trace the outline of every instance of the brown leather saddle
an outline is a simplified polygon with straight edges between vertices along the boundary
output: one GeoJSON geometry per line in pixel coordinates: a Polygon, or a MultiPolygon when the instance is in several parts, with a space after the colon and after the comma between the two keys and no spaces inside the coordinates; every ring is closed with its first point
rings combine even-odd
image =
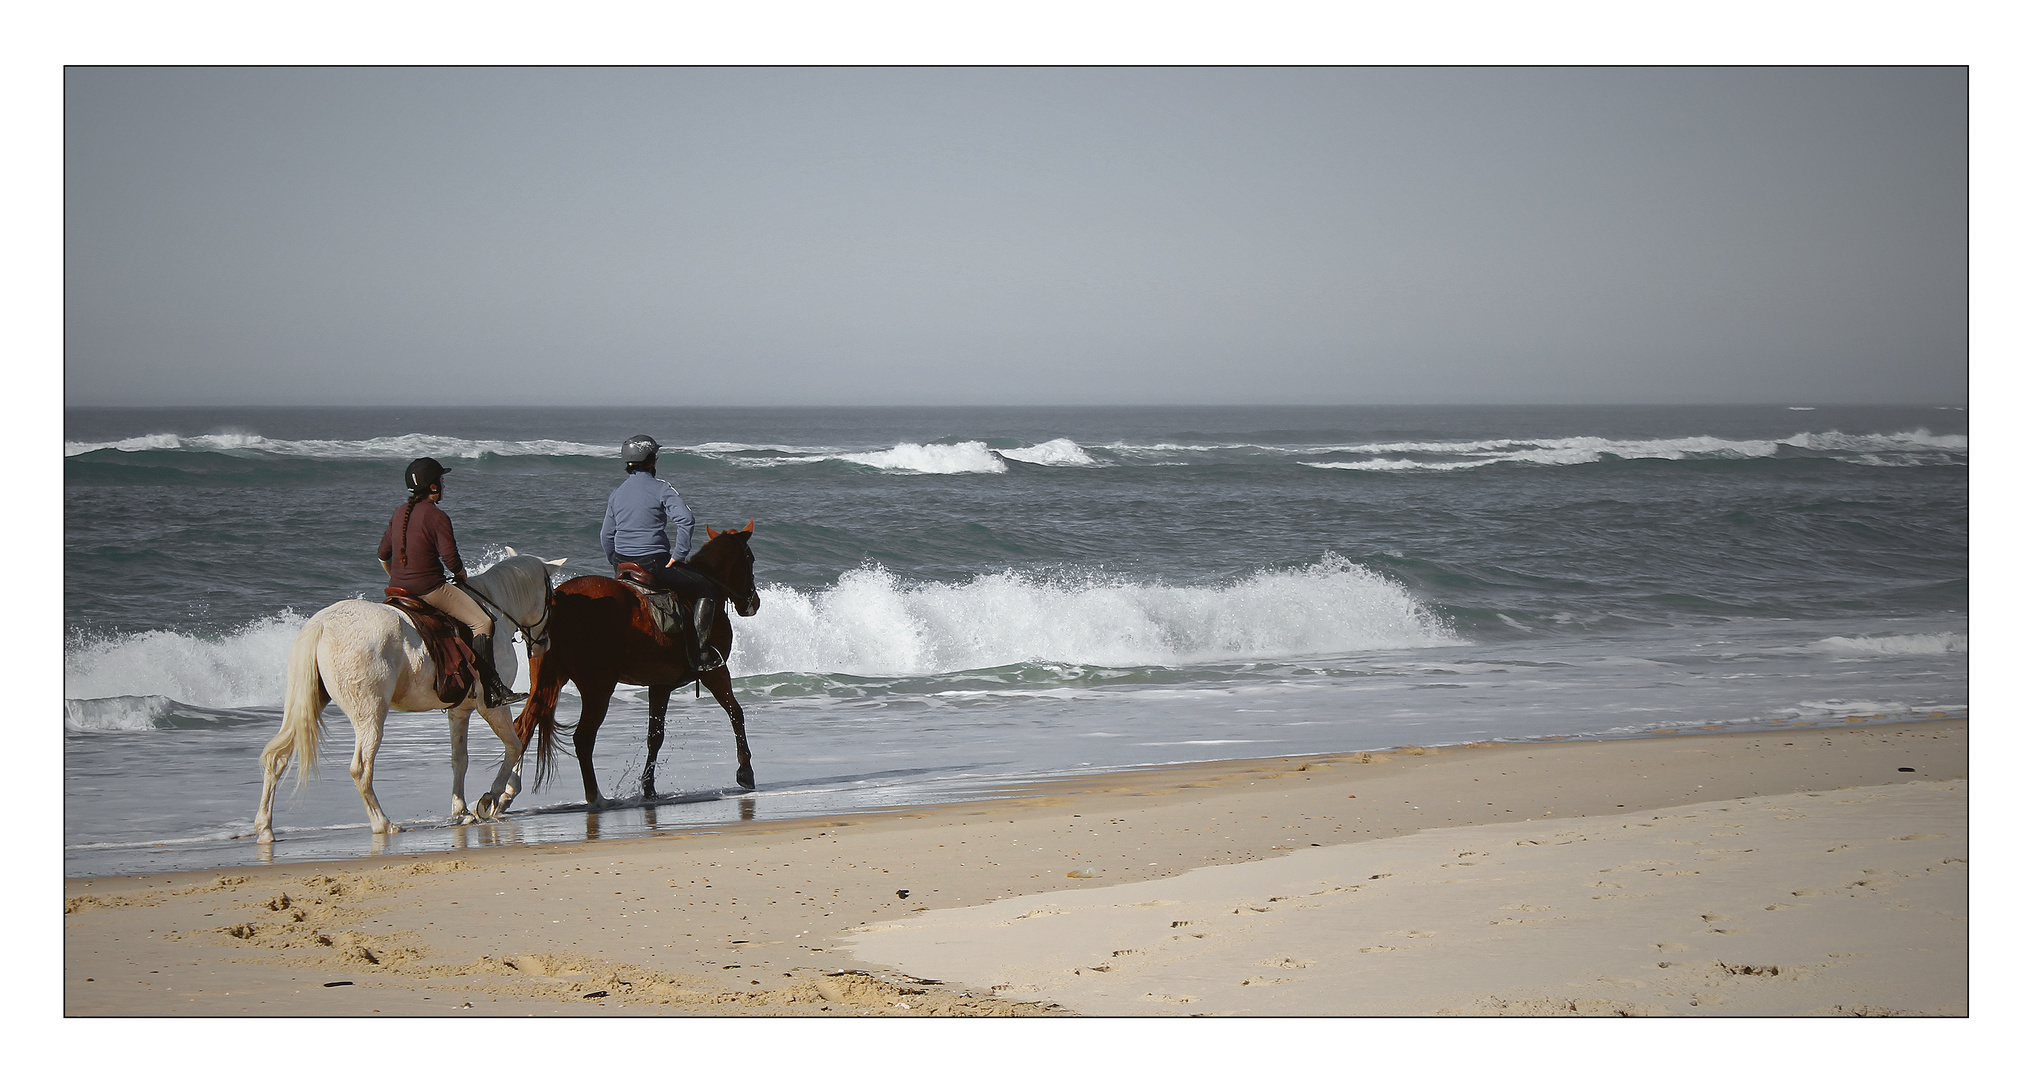
{"type": "Polygon", "coordinates": [[[386,603],[407,614],[421,637],[435,669],[434,691],[445,704],[454,705],[464,701],[479,683],[475,655],[468,640],[469,628],[399,587],[390,586],[385,589],[386,603]]]}
{"type": "Polygon", "coordinates": [[[616,578],[636,590],[650,611],[656,629],[667,636],[689,633],[689,626],[681,609],[681,600],[653,578],[647,569],[636,563],[623,561],[616,566],[616,578]]]}

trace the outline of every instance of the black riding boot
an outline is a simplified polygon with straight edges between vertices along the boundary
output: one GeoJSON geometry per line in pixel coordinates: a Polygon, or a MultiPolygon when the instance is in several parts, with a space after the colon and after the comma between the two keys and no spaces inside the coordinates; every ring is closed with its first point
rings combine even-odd
{"type": "Polygon", "coordinates": [[[707,643],[719,602],[715,599],[701,599],[693,602],[693,644],[696,650],[692,663],[694,671],[702,673],[723,667],[725,662],[716,649],[707,643]]]}
{"type": "Polygon", "coordinates": [[[483,703],[486,708],[492,709],[525,701],[529,695],[513,692],[500,678],[495,667],[491,647],[491,634],[479,634],[474,636],[472,645],[481,682],[483,703]]]}

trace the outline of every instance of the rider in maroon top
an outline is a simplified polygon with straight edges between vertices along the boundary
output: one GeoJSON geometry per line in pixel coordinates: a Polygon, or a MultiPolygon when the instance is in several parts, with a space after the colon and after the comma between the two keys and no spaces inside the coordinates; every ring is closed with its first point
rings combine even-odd
{"type": "Polygon", "coordinates": [[[491,636],[493,620],[463,587],[466,574],[458,552],[450,519],[437,505],[443,494],[443,475],[449,470],[429,457],[414,460],[405,471],[410,499],[394,512],[376,553],[392,585],[467,625],[472,634],[472,647],[482,679],[483,703],[489,709],[526,700],[527,694],[516,694],[500,680],[494,663],[491,636]]]}

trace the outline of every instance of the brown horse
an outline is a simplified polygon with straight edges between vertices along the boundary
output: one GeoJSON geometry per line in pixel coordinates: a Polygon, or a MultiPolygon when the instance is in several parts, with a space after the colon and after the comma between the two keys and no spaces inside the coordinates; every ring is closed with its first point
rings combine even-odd
{"type": "MultiPolygon", "coordinates": [[[[593,764],[594,742],[617,683],[648,687],[650,715],[646,759],[642,776],[643,797],[655,798],[654,766],[662,744],[668,703],[673,690],[695,680],[712,693],[731,720],[738,758],[736,782],[745,791],[755,787],[742,710],[732,692],[730,676],[725,666],[700,674],[691,667],[683,641],[658,631],[647,604],[635,589],[613,578],[581,575],[556,586],[549,624],[550,649],[531,663],[530,697],[515,726],[526,746],[533,731],[537,737],[537,784],[547,775],[555,747],[557,697],[566,681],[572,682],[584,703],[579,721],[570,728],[589,807],[604,806],[593,764]]],[[[714,581],[742,617],[754,616],[761,603],[753,581],[752,520],[744,529],[708,533],[709,539],[687,565],[714,581]]],[[[730,654],[732,627],[722,611],[714,620],[707,642],[724,657],[730,654]]]]}

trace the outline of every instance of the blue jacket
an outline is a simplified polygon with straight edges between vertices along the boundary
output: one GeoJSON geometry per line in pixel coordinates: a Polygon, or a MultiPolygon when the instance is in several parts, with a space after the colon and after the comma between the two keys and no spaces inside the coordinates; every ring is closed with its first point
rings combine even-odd
{"type": "Polygon", "coordinates": [[[602,549],[610,565],[657,556],[669,557],[675,552],[675,559],[681,561],[689,556],[694,518],[677,491],[668,483],[647,472],[631,473],[610,496],[601,526],[602,549]],[[675,527],[675,547],[664,531],[667,524],[675,527]]]}

